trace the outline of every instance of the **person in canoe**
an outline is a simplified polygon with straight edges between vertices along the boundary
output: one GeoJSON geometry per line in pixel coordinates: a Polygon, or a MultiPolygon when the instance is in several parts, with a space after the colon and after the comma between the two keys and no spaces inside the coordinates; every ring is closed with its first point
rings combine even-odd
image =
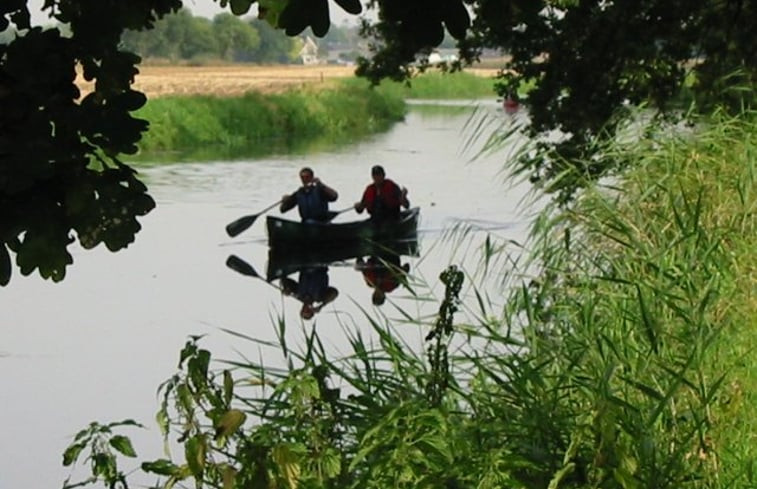
{"type": "Polygon", "coordinates": [[[334,287],[329,285],[328,267],[324,266],[313,266],[300,269],[298,282],[286,276],[280,279],[281,287],[284,294],[293,297],[302,302],[302,306],[300,310],[300,315],[302,319],[309,320],[327,304],[333,301],[339,294],[338,290],[334,287]]]}
{"type": "Polygon", "coordinates": [[[329,203],[338,199],[338,193],[332,188],[323,183],[319,178],[315,177],[313,170],[308,167],[304,167],[300,170],[299,174],[302,185],[298,190],[291,194],[283,195],[279,210],[284,213],[297,206],[302,222],[316,221],[317,222],[326,222],[330,220],[332,216],[329,210],[329,203]]]}
{"type": "Polygon", "coordinates": [[[366,261],[361,257],[356,260],[355,268],[362,272],[365,283],[373,290],[372,297],[372,303],[377,306],[383,305],[386,299],[386,294],[391,292],[397,288],[400,284],[406,284],[406,277],[410,267],[409,263],[400,264],[400,255],[392,254],[386,254],[382,256],[370,256],[366,261]]]}
{"type": "Polygon", "coordinates": [[[372,220],[379,221],[399,218],[401,207],[408,208],[410,205],[407,196],[407,189],[398,185],[390,179],[386,178],[384,168],[379,165],[374,165],[371,170],[371,175],[373,182],[366,187],[361,200],[353,205],[355,209],[359,214],[367,210],[372,220]]]}

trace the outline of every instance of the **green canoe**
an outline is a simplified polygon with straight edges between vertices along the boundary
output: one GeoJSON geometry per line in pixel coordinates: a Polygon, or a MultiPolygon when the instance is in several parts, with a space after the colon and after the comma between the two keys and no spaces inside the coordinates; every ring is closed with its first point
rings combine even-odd
{"type": "Polygon", "coordinates": [[[375,242],[395,240],[401,240],[414,237],[417,232],[419,217],[419,208],[415,207],[402,212],[399,219],[376,223],[368,219],[342,223],[304,223],[271,216],[267,216],[267,223],[268,240],[270,248],[304,248],[308,249],[340,246],[362,242],[375,242]]]}

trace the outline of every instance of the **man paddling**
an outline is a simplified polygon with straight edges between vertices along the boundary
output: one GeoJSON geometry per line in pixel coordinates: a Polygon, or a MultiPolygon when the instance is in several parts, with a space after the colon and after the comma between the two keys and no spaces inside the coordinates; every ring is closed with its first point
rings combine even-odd
{"type": "Polygon", "coordinates": [[[407,198],[407,189],[399,186],[391,180],[385,177],[385,172],[382,166],[376,165],[371,168],[371,175],[373,182],[367,186],[360,201],[354,204],[355,210],[361,214],[366,209],[370,215],[372,220],[379,221],[390,219],[399,219],[401,207],[409,208],[409,202],[407,198]]]}
{"type": "Polygon", "coordinates": [[[299,173],[302,184],[300,188],[292,194],[284,195],[280,205],[280,211],[284,213],[297,206],[302,222],[326,222],[330,220],[331,216],[329,212],[329,203],[337,200],[338,194],[335,190],[321,182],[319,178],[315,177],[312,169],[308,167],[303,167],[299,173]]]}

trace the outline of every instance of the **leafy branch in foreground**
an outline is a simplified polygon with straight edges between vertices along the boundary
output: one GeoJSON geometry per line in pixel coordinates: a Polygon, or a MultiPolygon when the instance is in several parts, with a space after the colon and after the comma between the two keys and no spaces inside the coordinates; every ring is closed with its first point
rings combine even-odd
{"type": "Polygon", "coordinates": [[[70,477],[64,481],[63,489],[71,489],[102,481],[109,489],[128,488],[127,476],[118,469],[117,456],[119,455],[133,458],[138,457],[129,438],[123,435],[114,433],[116,428],[131,427],[144,427],[132,420],[119,421],[103,425],[95,421],[75,435],[73,442],[66,449],[63,455],[63,465],[67,467],[73,466],[84,452],[89,451],[83,461],[90,464],[91,477],[76,483],[70,483],[70,477]]]}

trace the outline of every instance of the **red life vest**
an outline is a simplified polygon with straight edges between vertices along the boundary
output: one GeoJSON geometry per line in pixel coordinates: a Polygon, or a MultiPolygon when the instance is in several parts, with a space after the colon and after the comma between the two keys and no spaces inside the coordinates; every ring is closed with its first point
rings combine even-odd
{"type": "Polygon", "coordinates": [[[401,189],[396,183],[389,179],[385,179],[379,187],[375,183],[367,186],[364,192],[362,200],[368,211],[372,216],[391,217],[398,217],[400,212],[401,200],[401,189]]]}

